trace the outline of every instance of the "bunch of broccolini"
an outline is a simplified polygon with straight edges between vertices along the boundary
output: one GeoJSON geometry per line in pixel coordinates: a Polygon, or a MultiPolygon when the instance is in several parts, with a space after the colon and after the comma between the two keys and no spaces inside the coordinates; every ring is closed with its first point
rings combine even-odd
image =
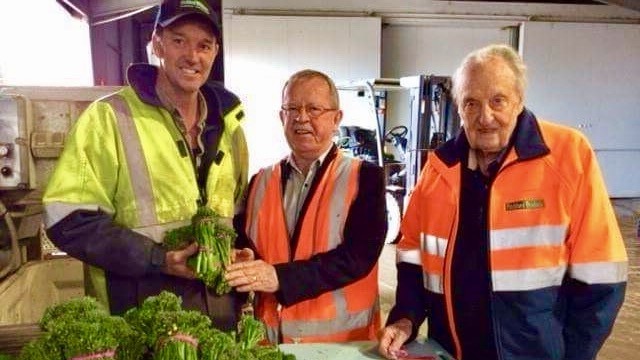
{"type": "Polygon", "coordinates": [[[40,327],[45,331],[45,335],[29,343],[22,349],[19,359],[24,360],[41,359],[52,360],[74,359],[135,360],[140,359],[145,349],[138,339],[139,335],[120,317],[110,316],[106,310],[98,304],[95,299],[88,297],[83,297],[50,307],[46,310],[40,322],[40,327]]]}
{"type": "Polygon", "coordinates": [[[193,217],[190,225],[168,231],[163,242],[165,247],[169,250],[182,249],[195,241],[199,246],[199,252],[188,260],[189,266],[194,269],[197,275],[208,287],[213,288],[218,295],[230,292],[230,287],[224,277],[224,271],[231,262],[231,253],[236,235],[235,231],[222,223],[222,218],[211,209],[201,207],[193,217]]]}
{"type": "Polygon", "coordinates": [[[181,309],[181,299],[175,295],[165,291],[159,295],[147,298],[139,308],[131,309],[125,314],[125,318],[135,328],[146,335],[145,341],[148,349],[152,351],[154,359],[163,360],[198,360],[198,345],[203,333],[211,327],[211,322],[208,317],[197,311],[189,311],[181,309]]]}

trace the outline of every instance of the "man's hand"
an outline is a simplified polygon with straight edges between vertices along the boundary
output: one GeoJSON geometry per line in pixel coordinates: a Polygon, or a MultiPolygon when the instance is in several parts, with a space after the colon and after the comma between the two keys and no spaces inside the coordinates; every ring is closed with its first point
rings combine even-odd
{"type": "Polygon", "coordinates": [[[166,274],[189,279],[196,279],[196,274],[187,264],[187,259],[198,252],[198,243],[194,243],[181,250],[171,251],[166,252],[165,263],[163,271],[166,274]]]}
{"type": "Polygon", "coordinates": [[[275,268],[271,265],[262,260],[253,260],[251,261],[237,262],[227,267],[226,279],[231,286],[235,287],[238,292],[258,291],[272,293],[279,289],[279,283],[275,268]]]}
{"type": "Polygon", "coordinates": [[[380,339],[378,347],[379,353],[387,359],[397,360],[402,358],[407,355],[401,348],[405,342],[410,337],[412,330],[412,322],[405,318],[403,318],[388,326],[381,330],[379,337],[380,339]]]}
{"type": "Polygon", "coordinates": [[[240,250],[238,249],[233,249],[232,252],[232,263],[241,262],[251,261],[255,259],[255,257],[254,253],[251,249],[247,248],[244,248],[240,250]]]}

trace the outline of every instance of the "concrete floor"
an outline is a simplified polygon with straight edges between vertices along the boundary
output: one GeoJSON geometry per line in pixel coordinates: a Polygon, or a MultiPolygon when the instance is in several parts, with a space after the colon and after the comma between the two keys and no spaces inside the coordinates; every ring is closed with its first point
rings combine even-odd
{"type": "MultiPolygon", "coordinates": [[[[598,356],[597,360],[605,360],[636,359],[640,358],[640,240],[637,236],[637,223],[640,219],[640,199],[612,199],[624,238],[629,258],[629,279],[625,302],[622,307],[611,335],[605,343],[598,356]]],[[[382,317],[384,323],[395,300],[396,273],[395,262],[395,245],[385,245],[379,261],[379,277],[382,317]]],[[[421,333],[426,335],[426,323],[421,328],[421,333]]]]}

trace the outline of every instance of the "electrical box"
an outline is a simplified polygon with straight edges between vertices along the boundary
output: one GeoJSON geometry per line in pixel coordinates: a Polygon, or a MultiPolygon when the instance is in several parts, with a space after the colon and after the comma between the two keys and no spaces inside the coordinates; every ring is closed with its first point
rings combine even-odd
{"type": "Polygon", "coordinates": [[[24,96],[16,95],[0,94],[0,190],[23,189],[32,188],[34,183],[32,171],[33,166],[29,151],[29,138],[31,122],[30,105],[28,100],[24,96]]]}

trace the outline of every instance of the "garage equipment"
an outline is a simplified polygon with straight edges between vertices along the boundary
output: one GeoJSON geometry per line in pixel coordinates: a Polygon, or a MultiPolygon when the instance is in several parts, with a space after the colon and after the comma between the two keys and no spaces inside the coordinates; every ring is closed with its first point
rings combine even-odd
{"type": "Polygon", "coordinates": [[[421,170],[425,163],[429,153],[447,140],[455,136],[460,128],[460,118],[455,107],[451,91],[452,87],[451,78],[447,76],[421,75],[420,76],[404,77],[400,79],[401,86],[409,89],[411,98],[410,102],[411,114],[408,129],[409,136],[405,161],[406,165],[406,196],[408,196],[416,184],[421,170]]]}

